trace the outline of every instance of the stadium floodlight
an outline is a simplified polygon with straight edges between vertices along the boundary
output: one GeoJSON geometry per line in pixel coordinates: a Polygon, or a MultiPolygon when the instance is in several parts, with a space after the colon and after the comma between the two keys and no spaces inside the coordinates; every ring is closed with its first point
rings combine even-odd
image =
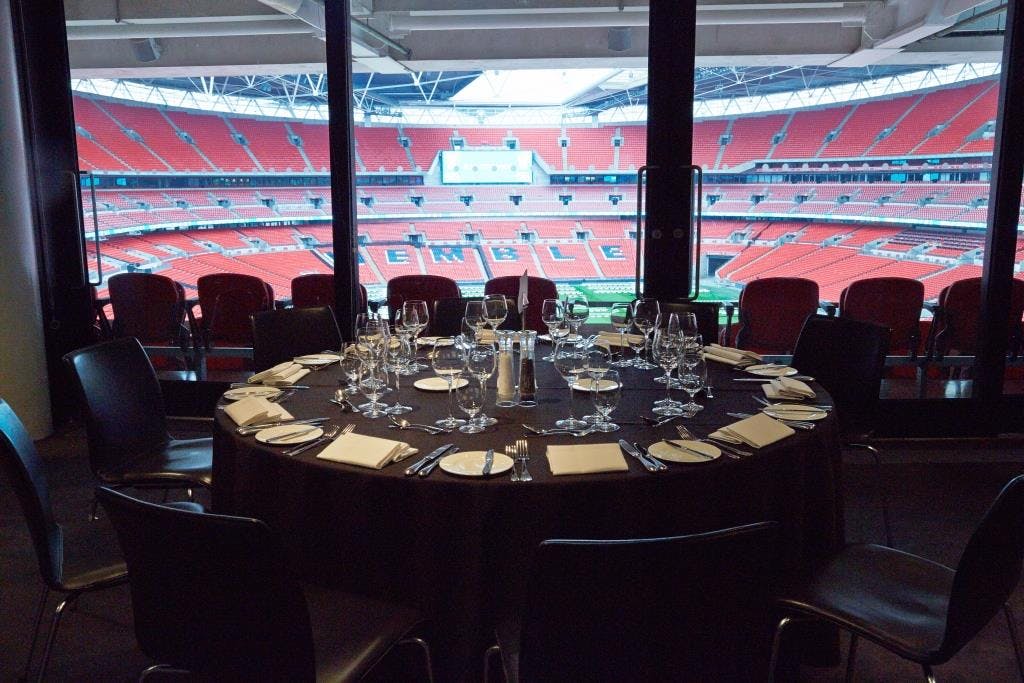
{"type": "Polygon", "coordinates": [[[154,62],[160,59],[163,53],[163,46],[161,42],[154,38],[138,38],[130,40],[131,49],[137,61],[144,63],[154,62]]]}

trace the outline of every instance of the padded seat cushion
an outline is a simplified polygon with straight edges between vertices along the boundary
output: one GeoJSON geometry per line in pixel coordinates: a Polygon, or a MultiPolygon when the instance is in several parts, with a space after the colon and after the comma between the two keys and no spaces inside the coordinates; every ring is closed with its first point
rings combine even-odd
{"type": "Polygon", "coordinates": [[[197,438],[199,439],[178,440],[172,439],[158,452],[144,454],[133,459],[117,470],[99,473],[100,479],[106,483],[133,485],[167,485],[178,481],[183,486],[198,483],[208,486],[212,485],[212,438],[197,438]]]}

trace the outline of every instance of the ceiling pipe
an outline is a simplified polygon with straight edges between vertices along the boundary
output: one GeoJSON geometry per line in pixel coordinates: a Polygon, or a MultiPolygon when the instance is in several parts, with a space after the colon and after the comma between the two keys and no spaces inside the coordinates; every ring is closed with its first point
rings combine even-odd
{"type": "MultiPolygon", "coordinates": [[[[392,32],[401,33],[419,31],[558,28],[637,26],[646,27],[649,22],[649,13],[645,8],[624,10],[620,12],[570,13],[521,13],[499,14],[479,13],[455,15],[411,14],[391,14],[389,27],[392,32]]],[[[853,25],[864,25],[867,9],[863,6],[806,10],[800,9],[776,9],[760,10],[753,8],[737,11],[698,8],[696,25],[750,25],[843,23],[853,25]]]]}
{"type": "Polygon", "coordinates": [[[313,28],[301,22],[290,19],[283,19],[272,21],[233,21],[196,23],[140,24],[123,23],[106,25],[67,25],[67,40],[107,40],[147,38],[225,37],[229,36],[310,34],[314,33],[313,28]]]}

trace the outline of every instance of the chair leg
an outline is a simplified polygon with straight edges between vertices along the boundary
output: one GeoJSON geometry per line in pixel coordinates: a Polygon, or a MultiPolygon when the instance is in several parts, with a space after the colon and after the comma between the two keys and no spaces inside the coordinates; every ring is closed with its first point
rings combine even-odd
{"type": "Polygon", "coordinates": [[[1024,657],[1022,654],[1019,637],[1013,612],[1008,602],[1003,605],[1004,614],[1006,618],[1008,627],[1011,637],[1019,673],[1023,682],[1024,680],[1024,657]]]}
{"type": "Polygon", "coordinates": [[[51,624],[45,645],[37,679],[40,682],[44,680],[45,673],[62,615],[65,609],[78,598],[78,593],[71,593],[60,602],[55,609],[51,624]]]}
{"type": "Polygon", "coordinates": [[[873,459],[875,464],[875,482],[877,495],[879,499],[882,512],[885,541],[886,547],[893,547],[892,535],[892,531],[890,519],[888,499],[883,486],[880,454],[878,450],[869,444],[857,443],[849,443],[848,447],[864,449],[871,453],[873,459]]]}
{"type": "Polygon", "coordinates": [[[774,683],[775,676],[779,653],[781,646],[781,639],[785,627],[796,621],[791,617],[783,617],[777,625],[772,642],[769,664],[768,683],[774,683]]]}
{"type": "Polygon", "coordinates": [[[98,518],[98,500],[94,494],[91,505],[89,517],[89,521],[96,521],[98,518]]]}
{"type": "Polygon", "coordinates": [[[31,671],[31,667],[38,638],[39,631],[49,592],[49,588],[44,584],[39,602],[30,646],[23,676],[23,679],[27,681],[31,671]]]}
{"type": "Polygon", "coordinates": [[[855,633],[851,633],[851,639],[847,657],[847,662],[846,675],[845,679],[846,683],[853,683],[858,641],[858,637],[855,633]]]}
{"type": "Polygon", "coordinates": [[[410,637],[399,641],[399,644],[410,644],[415,645],[420,648],[423,654],[426,669],[429,682],[434,683],[432,659],[429,646],[421,637],[410,637]]]}
{"type": "Polygon", "coordinates": [[[146,679],[151,675],[158,672],[162,672],[179,673],[187,676],[191,674],[190,671],[173,667],[169,665],[161,664],[154,664],[144,669],[140,674],[138,680],[140,683],[146,679]]]}
{"type": "Polygon", "coordinates": [[[937,680],[930,666],[926,664],[922,664],[922,670],[924,674],[926,683],[937,683],[937,680]]]}
{"type": "Polygon", "coordinates": [[[500,647],[497,645],[492,645],[485,651],[483,665],[483,679],[484,683],[490,683],[491,667],[492,659],[493,661],[495,655],[500,655],[500,647]]]}

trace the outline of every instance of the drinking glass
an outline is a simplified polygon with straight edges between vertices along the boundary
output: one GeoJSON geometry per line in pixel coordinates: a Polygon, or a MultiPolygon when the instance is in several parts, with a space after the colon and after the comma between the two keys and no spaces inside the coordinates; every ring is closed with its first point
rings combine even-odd
{"type": "MultiPolygon", "coordinates": [[[[416,341],[429,324],[429,310],[426,301],[420,300],[406,300],[402,306],[402,317],[405,323],[406,328],[411,329],[414,347],[416,348],[416,341]]],[[[415,360],[410,367],[417,371],[426,370],[426,366],[415,360]]]]}
{"type": "Polygon", "coordinates": [[[646,338],[641,334],[627,334],[626,339],[628,345],[633,353],[633,357],[630,361],[630,365],[637,368],[637,363],[642,362],[642,356],[646,343],[646,338]]]}
{"type": "Polygon", "coordinates": [[[443,378],[447,381],[449,414],[447,418],[436,421],[435,424],[446,429],[453,429],[465,423],[465,420],[455,418],[453,410],[453,385],[456,379],[460,378],[464,368],[464,359],[461,351],[453,346],[446,347],[435,347],[432,357],[432,366],[436,375],[443,378]]]}
{"type": "MultiPolygon", "coordinates": [[[[585,374],[591,383],[591,387],[599,383],[604,376],[610,371],[611,365],[611,356],[610,352],[607,348],[594,344],[592,344],[586,348],[585,355],[585,374]]],[[[583,417],[582,420],[589,423],[601,422],[602,417],[598,414],[588,414],[583,417]]]]}
{"type": "MultiPolygon", "coordinates": [[[[676,340],[678,349],[683,340],[681,329],[679,314],[673,312],[669,314],[663,331],[664,335],[670,339],[676,340]]],[[[655,378],[655,382],[660,384],[671,383],[674,388],[679,388],[677,381],[671,377],[671,371],[667,375],[655,378]]]]}
{"type": "Polygon", "coordinates": [[[480,424],[477,416],[483,408],[484,396],[484,390],[482,385],[476,385],[470,382],[456,390],[457,400],[459,407],[470,419],[459,427],[460,432],[470,434],[484,432],[484,425],[480,424]]]}
{"type": "MultiPolygon", "coordinates": [[[[495,343],[477,343],[469,346],[466,351],[466,371],[478,380],[481,393],[482,401],[486,401],[486,382],[495,372],[497,360],[497,351],[495,343]]],[[[497,423],[496,419],[485,415],[481,406],[480,415],[475,419],[476,423],[482,426],[489,426],[497,423]]]]}
{"type": "Polygon", "coordinates": [[[347,381],[347,385],[343,390],[343,396],[352,396],[360,392],[356,384],[358,383],[362,361],[354,352],[349,352],[342,355],[339,364],[342,374],[347,381]]]}
{"type": "Polygon", "coordinates": [[[680,375],[680,379],[683,390],[689,394],[689,402],[682,406],[684,417],[691,417],[701,410],[703,410],[703,406],[695,402],[694,398],[697,393],[707,385],[707,365],[701,354],[697,354],[696,362],[692,366],[688,365],[680,375]]]}
{"type": "Polygon", "coordinates": [[[610,415],[618,405],[621,395],[621,379],[619,371],[608,369],[601,380],[594,380],[591,389],[592,400],[597,413],[598,419],[591,423],[594,429],[603,432],[611,432],[619,430],[619,425],[610,421],[610,415]]]}
{"type": "Polygon", "coordinates": [[[487,295],[483,300],[483,312],[484,318],[493,330],[497,330],[500,325],[504,322],[508,314],[508,308],[507,301],[504,295],[487,295]]]}
{"type": "Polygon", "coordinates": [[[589,317],[590,309],[589,301],[584,296],[568,297],[564,305],[565,314],[565,319],[569,323],[571,334],[578,335],[580,328],[589,317]]]}
{"type": "MultiPolygon", "coordinates": [[[[658,300],[651,298],[640,298],[633,303],[633,310],[634,324],[640,331],[645,338],[644,351],[648,350],[649,335],[652,330],[657,328],[660,320],[660,306],[658,300]]],[[[637,358],[635,365],[638,369],[654,369],[658,367],[652,364],[643,358],[637,358]]]]}
{"type": "MultiPolygon", "coordinates": [[[[473,330],[479,330],[484,328],[487,323],[484,313],[485,313],[484,300],[471,300],[466,303],[464,318],[473,330]]],[[[474,338],[477,336],[474,333],[474,338]]]]}
{"type": "Polygon", "coordinates": [[[654,403],[653,413],[661,415],[679,415],[683,414],[682,404],[672,399],[670,393],[672,385],[671,381],[671,371],[679,364],[680,349],[681,343],[679,337],[670,335],[666,330],[659,329],[655,332],[652,353],[659,366],[665,371],[666,397],[654,403]]]}
{"type": "Polygon", "coordinates": [[[559,373],[566,382],[569,390],[569,417],[558,421],[554,424],[559,428],[576,430],[585,428],[587,423],[576,418],[573,411],[573,386],[586,371],[586,354],[582,345],[570,342],[563,342],[556,348],[554,365],[559,373]]]}
{"type": "MultiPolygon", "coordinates": [[[[556,343],[554,328],[564,323],[564,307],[561,301],[557,299],[545,299],[542,304],[541,311],[542,320],[548,328],[549,333],[553,347],[556,343]]],[[[553,361],[555,356],[554,351],[541,360],[553,361]]]]}
{"type": "Polygon", "coordinates": [[[385,415],[386,405],[378,401],[383,394],[383,390],[386,385],[386,376],[382,368],[363,363],[361,372],[359,386],[361,392],[368,402],[358,406],[364,417],[374,419],[385,415]]]}
{"type": "Polygon", "coordinates": [[[626,359],[626,349],[628,346],[626,339],[626,335],[632,325],[632,313],[630,305],[627,303],[619,302],[612,305],[610,309],[610,321],[612,326],[619,334],[619,357],[610,364],[616,367],[630,367],[633,363],[633,359],[626,359]]]}
{"type": "Polygon", "coordinates": [[[687,337],[693,337],[698,335],[699,331],[696,314],[692,312],[684,313],[681,320],[681,333],[687,337]]]}
{"type": "Polygon", "coordinates": [[[413,361],[416,355],[412,352],[411,339],[409,335],[404,333],[391,338],[388,348],[388,359],[390,368],[395,377],[396,403],[384,411],[391,416],[411,412],[414,408],[402,404],[400,399],[397,395],[400,391],[400,378],[408,369],[409,364],[413,361]]]}

